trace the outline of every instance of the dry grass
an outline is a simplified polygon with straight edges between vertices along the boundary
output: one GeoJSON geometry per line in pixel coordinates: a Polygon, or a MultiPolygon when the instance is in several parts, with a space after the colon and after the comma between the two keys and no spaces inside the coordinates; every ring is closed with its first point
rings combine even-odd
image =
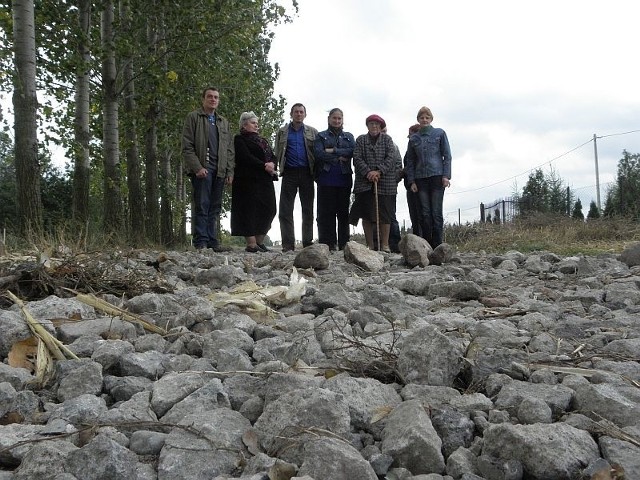
{"type": "Polygon", "coordinates": [[[446,242],[456,246],[460,252],[474,252],[503,253],[510,250],[517,250],[524,253],[535,251],[549,251],[562,255],[574,255],[578,254],[593,255],[605,253],[620,253],[625,247],[634,242],[640,241],[640,224],[625,218],[601,219],[584,222],[565,217],[536,215],[521,219],[502,225],[487,224],[447,225],[445,229],[446,242]]]}
{"type": "MultiPolygon", "coordinates": [[[[460,252],[472,252],[503,253],[510,250],[517,250],[523,253],[537,251],[550,251],[561,255],[619,253],[631,243],[640,241],[640,223],[627,218],[600,219],[584,222],[561,216],[534,215],[501,225],[477,223],[463,225],[445,225],[445,241],[455,246],[460,252]]],[[[91,230],[65,225],[56,229],[54,233],[28,240],[16,237],[7,232],[0,232],[0,257],[12,254],[34,254],[38,256],[43,253],[48,256],[65,256],[90,252],[111,252],[119,250],[130,250],[133,246],[124,238],[107,237],[91,230]]],[[[161,245],[139,245],[137,249],[163,249],[161,245]]],[[[353,235],[351,239],[364,243],[363,236],[353,235]]]]}

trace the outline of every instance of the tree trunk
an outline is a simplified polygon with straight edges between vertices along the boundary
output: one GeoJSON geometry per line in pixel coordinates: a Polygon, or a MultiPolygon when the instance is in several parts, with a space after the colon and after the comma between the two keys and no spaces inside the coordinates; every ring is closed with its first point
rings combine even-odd
{"type": "Polygon", "coordinates": [[[43,227],[42,206],[40,187],[40,168],[38,160],[37,125],[36,60],[34,14],[34,0],[14,0],[12,5],[14,26],[14,56],[15,66],[13,102],[14,112],[15,156],[19,233],[27,239],[30,235],[40,236],[43,227]]]}
{"type": "Polygon", "coordinates": [[[113,26],[115,16],[114,12],[115,8],[112,0],[105,0],[101,21],[101,32],[103,52],[102,71],[103,93],[104,97],[103,116],[104,194],[104,230],[109,235],[117,235],[121,233],[121,228],[123,224],[122,217],[121,177],[119,159],[118,103],[116,86],[117,76],[113,26]]]}
{"type": "Polygon", "coordinates": [[[89,39],[90,31],[91,0],[78,0],[78,22],[80,33],[78,44],[78,54],[81,65],[76,74],[74,130],[75,144],[73,151],[74,159],[72,214],[73,219],[84,226],[89,217],[90,148],[90,80],[89,67],[91,59],[89,39]]]}
{"type": "MultiPolygon", "coordinates": [[[[158,177],[158,136],[159,106],[157,100],[152,99],[146,114],[147,127],[145,133],[145,191],[147,200],[146,207],[147,236],[152,242],[160,242],[160,228],[159,219],[160,215],[158,203],[159,196],[158,177]]],[[[154,15],[149,18],[148,33],[148,46],[150,56],[155,57],[158,47],[158,18],[154,15]]],[[[157,84],[149,90],[154,91],[159,91],[157,84]]]]}
{"type": "MultiPolygon", "coordinates": [[[[124,85],[124,105],[126,120],[125,141],[126,145],[125,150],[126,159],[129,214],[129,226],[130,238],[135,246],[141,246],[145,238],[144,199],[141,186],[141,173],[138,144],[136,121],[137,108],[136,107],[133,59],[128,56],[123,59],[124,65],[123,69],[124,85]]],[[[121,16],[124,33],[131,35],[130,28],[131,14],[128,2],[124,1],[121,4],[121,16]]]]}
{"type": "Polygon", "coordinates": [[[181,245],[186,245],[187,241],[187,235],[186,231],[187,221],[186,211],[187,205],[186,194],[186,190],[183,161],[182,161],[181,155],[177,162],[176,171],[176,195],[175,195],[179,218],[179,222],[176,241],[181,245]]]}
{"type": "Polygon", "coordinates": [[[168,149],[161,157],[160,180],[161,204],[160,214],[161,222],[161,240],[163,245],[172,246],[175,242],[173,227],[173,209],[170,184],[171,172],[171,154],[168,149]]]}
{"type": "MultiPolygon", "coordinates": [[[[172,158],[171,137],[167,131],[166,111],[164,108],[159,111],[159,119],[162,125],[162,138],[163,152],[160,156],[159,173],[160,209],[160,237],[163,245],[172,246],[175,242],[173,224],[173,210],[174,204],[171,185],[171,177],[172,173],[171,166],[172,158]]],[[[159,37],[162,39],[160,47],[165,51],[167,48],[165,40],[167,36],[164,11],[161,11],[158,16],[158,29],[160,33],[159,37]]],[[[169,71],[167,55],[161,55],[163,71],[165,72],[169,71]]]]}
{"type": "Polygon", "coordinates": [[[146,115],[147,124],[147,128],[145,132],[145,189],[147,201],[146,206],[147,238],[155,243],[160,241],[159,213],[158,202],[159,195],[158,180],[158,157],[157,134],[157,104],[153,100],[146,115]]]}

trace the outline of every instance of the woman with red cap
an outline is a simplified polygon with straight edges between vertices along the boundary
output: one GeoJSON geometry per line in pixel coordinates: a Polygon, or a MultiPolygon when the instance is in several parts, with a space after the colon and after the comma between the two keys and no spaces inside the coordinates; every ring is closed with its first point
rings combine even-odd
{"type": "Polygon", "coordinates": [[[355,200],[350,212],[349,218],[352,225],[356,225],[361,218],[367,244],[370,249],[374,249],[374,237],[373,226],[377,222],[379,226],[379,245],[383,251],[390,252],[389,243],[390,224],[392,219],[395,206],[395,198],[397,191],[394,144],[390,136],[381,134],[387,123],[379,115],[374,114],[366,117],[367,134],[361,135],[357,138],[353,156],[355,175],[354,190],[355,200]]]}

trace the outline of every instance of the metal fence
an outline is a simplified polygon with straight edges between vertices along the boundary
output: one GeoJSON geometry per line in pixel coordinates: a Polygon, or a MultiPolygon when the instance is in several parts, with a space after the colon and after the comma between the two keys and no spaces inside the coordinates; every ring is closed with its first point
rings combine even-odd
{"type": "MultiPolygon", "coordinates": [[[[527,210],[527,205],[522,203],[527,199],[515,197],[507,197],[495,200],[488,204],[480,203],[480,222],[504,223],[512,221],[523,210],[527,210]]],[[[571,189],[570,187],[566,187],[565,206],[564,214],[571,215],[575,204],[579,199],[582,205],[582,212],[586,218],[590,205],[592,201],[596,202],[597,191],[596,186],[587,186],[585,187],[571,189]]],[[[607,189],[614,184],[610,183],[603,186],[607,189]]]]}

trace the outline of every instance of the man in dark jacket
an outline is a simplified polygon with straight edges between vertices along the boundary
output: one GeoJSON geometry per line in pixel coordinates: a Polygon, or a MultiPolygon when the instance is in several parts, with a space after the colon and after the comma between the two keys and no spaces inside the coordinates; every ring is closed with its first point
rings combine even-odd
{"type": "Polygon", "coordinates": [[[280,128],[276,135],[275,154],[278,161],[280,174],[284,178],[281,187],[278,218],[280,224],[283,252],[295,250],[295,236],[293,215],[295,198],[299,190],[302,213],[302,241],[303,247],[311,245],[313,240],[313,234],[314,214],[313,209],[315,196],[314,173],[314,142],[318,130],[303,123],[306,116],[306,107],[300,103],[295,103],[291,110],[291,122],[280,128]]]}
{"type": "Polygon", "coordinates": [[[202,94],[202,107],[188,114],[184,123],[182,139],[182,150],[186,172],[191,179],[193,190],[192,222],[193,244],[196,249],[211,248],[217,252],[230,250],[220,244],[217,231],[219,216],[221,212],[224,186],[232,184],[235,163],[233,138],[227,120],[216,112],[220,97],[217,87],[206,87],[202,94]]]}

